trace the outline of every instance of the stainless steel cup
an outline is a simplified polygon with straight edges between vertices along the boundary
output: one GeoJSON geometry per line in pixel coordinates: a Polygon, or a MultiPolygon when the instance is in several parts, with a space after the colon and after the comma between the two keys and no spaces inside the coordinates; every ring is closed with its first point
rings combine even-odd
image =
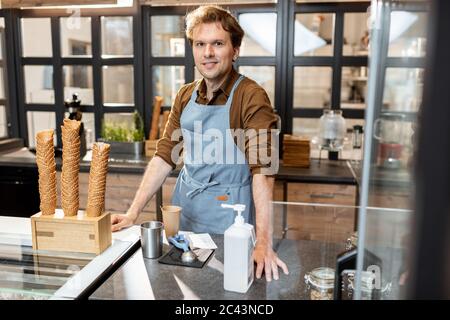
{"type": "Polygon", "coordinates": [[[162,234],[163,227],[163,223],[156,221],[150,221],[141,224],[141,241],[143,256],[146,258],[151,258],[151,259],[160,257],[162,255],[163,241],[163,232],[162,234]]]}

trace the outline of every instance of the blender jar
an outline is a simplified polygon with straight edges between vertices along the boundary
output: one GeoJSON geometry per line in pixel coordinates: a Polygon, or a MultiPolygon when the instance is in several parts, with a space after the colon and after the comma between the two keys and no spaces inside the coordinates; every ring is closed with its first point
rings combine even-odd
{"type": "Polygon", "coordinates": [[[404,134],[403,132],[404,116],[400,114],[385,113],[374,122],[374,138],[379,141],[378,148],[378,165],[387,168],[399,168],[401,163],[400,162],[402,156],[403,146],[403,138],[404,134]]]}

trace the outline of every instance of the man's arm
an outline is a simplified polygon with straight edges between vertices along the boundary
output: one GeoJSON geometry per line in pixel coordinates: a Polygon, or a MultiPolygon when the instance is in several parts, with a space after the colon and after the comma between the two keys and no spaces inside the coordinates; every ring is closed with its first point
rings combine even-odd
{"type": "Polygon", "coordinates": [[[112,215],[112,232],[117,231],[125,227],[131,226],[134,223],[145,206],[161,186],[164,182],[166,178],[172,170],[172,166],[165,162],[162,158],[156,156],[149,162],[139,187],[136,193],[132,204],[125,215],[112,215]]]}
{"type": "Polygon", "coordinates": [[[256,212],[256,233],[257,241],[254,253],[254,260],[257,264],[256,271],[256,277],[260,278],[264,269],[267,282],[272,280],[272,273],[275,280],[279,279],[278,267],[281,267],[284,273],[288,275],[288,269],[285,263],[279,259],[277,255],[273,250],[272,245],[273,228],[271,203],[273,192],[274,182],[274,178],[259,174],[253,174],[253,196],[256,212]]]}

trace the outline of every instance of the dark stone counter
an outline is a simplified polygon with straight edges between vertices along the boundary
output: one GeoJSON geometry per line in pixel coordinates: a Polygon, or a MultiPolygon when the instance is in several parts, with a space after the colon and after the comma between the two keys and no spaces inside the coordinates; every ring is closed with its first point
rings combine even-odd
{"type": "MultiPolygon", "coordinates": [[[[284,167],[281,163],[276,179],[288,182],[318,183],[339,184],[348,184],[355,185],[357,181],[350,168],[348,161],[339,161],[321,160],[320,162],[316,159],[311,159],[311,164],[309,168],[284,167]]],[[[108,172],[115,173],[143,174],[147,165],[151,158],[143,156],[138,157],[122,155],[121,156],[111,155],[109,163],[108,172]]],[[[36,167],[35,155],[31,152],[24,148],[12,151],[0,155],[0,166],[21,167],[36,167]]],[[[89,172],[90,162],[84,160],[80,162],[80,172],[89,172]]],[[[61,170],[61,158],[56,158],[57,170],[61,170]]],[[[170,176],[177,177],[180,170],[176,169],[171,172],[170,176]]]]}
{"type": "MultiPolygon", "coordinates": [[[[344,250],[344,244],[327,243],[318,241],[304,240],[279,240],[277,252],[280,258],[288,265],[289,271],[288,275],[283,274],[281,270],[280,279],[276,281],[266,282],[265,278],[255,279],[247,293],[243,294],[225,291],[223,287],[223,236],[214,235],[213,238],[218,248],[208,263],[201,269],[161,264],[155,259],[147,259],[143,257],[140,249],[118,270],[90,296],[90,299],[149,299],[178,300],[182,299],[225,300],[231,299],[242,300],[279,300],[294,300],[309,299],[309,292],[306,287],[304,279],[305,274],[315,268],[323,266],[334,268],[337,254],[344,250]]],[[[170,247],[164,246],[165,253],[170,247]]]]}

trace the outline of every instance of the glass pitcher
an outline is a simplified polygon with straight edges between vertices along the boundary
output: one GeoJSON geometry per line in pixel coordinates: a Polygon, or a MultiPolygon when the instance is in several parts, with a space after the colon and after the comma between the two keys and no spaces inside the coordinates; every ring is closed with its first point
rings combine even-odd
{"type": "Polygon", "coordinates": [[[346,130],[346,125],[345,120],[342,115],[342,110],[324,109],[323,114],[319,121],[319,127],[320,145],[321,149],[332,151],[339,151],[343,147],[346,130]]]}

